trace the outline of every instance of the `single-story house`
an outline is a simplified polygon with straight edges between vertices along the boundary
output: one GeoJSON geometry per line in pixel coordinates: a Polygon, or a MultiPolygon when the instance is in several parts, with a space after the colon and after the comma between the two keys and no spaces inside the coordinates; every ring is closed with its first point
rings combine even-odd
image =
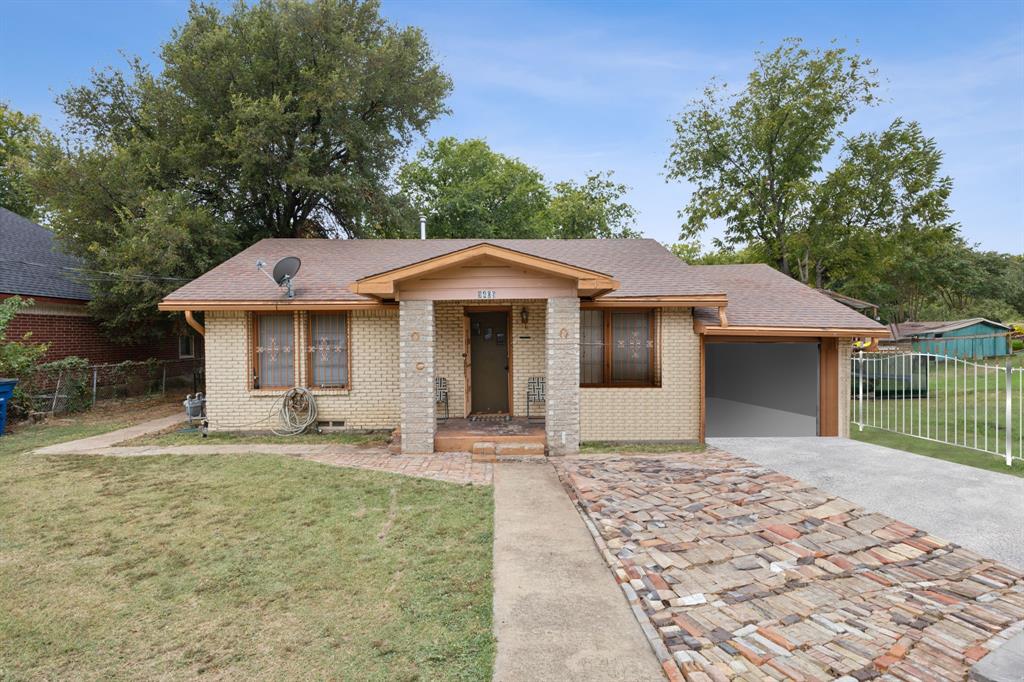
{"type": "Polygon", "coordinates": [[[32,342],[49,344],[44,361],[55,361],[71,356],[81,357],[93,364],[109,364],[132,360],[140,361],[155,358],[168,364],[168,376],[190,375],[194,364],[202,359],[202,339],[190,331],[167,335],[154,341],[136,344],[125,344],[112,341],[103,331],[98,321],[90,316],[86,307],[92,295],[84,281],[83,264],[77,258],[60,250],[51,231],[7,209],[0,208],[0,300],[16,296],[32,300],[33,304],[15,316],[9,324],[6,335],[9,340],[20,340],[30,332],[32,342]]]}
{"type": "Polygon", "coordinates": [[[889,326],[893,346],[917,352],[977,359],[1009,355],[1010,350],[1009,336],[1012,330],[1009,326],[982,318],[971,318],[952,321],[921,321],[896,323],[889,326]]]}
{"type": "Polygon", "coordinates": [[[335,240],[264,239],[166,297],[160,309],[181,312],[206,335],[207,420],[211,431],[253,430],[291,386],[311,389],[323,424],[354,429],[399,429],[402,453],[432,453],[446,421],[521,422],[540,411],[539,438],[550,454],[573,453],[581,441],[702,441],[705,435],[843,435],[847,430],[851,338],[888,335],[885,327],[765,265],[688,266],[654,240],[335,240]],[[255,266],[290,256],[302,259],[291,299],[255,266]],[[533,405],[540,379],[544,379],[543,405],[533,405]],[[438,392],[438,379],[444,379],[446,398],[438,392]]]}

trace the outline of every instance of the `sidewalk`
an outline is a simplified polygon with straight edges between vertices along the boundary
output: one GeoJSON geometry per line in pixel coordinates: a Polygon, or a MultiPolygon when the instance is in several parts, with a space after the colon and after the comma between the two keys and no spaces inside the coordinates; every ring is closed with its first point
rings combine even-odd
{"type": "Polygon", "coordinates": [[[494,619],[497,647],[494,678],[496,682],[516,681],[615,680],[625,682],[664,681],[662,670],[617,584],[604,563],[582,519],[565,492],[552,466],[546,462],[530,463],[503,463],[495,470],[494,619]]]}

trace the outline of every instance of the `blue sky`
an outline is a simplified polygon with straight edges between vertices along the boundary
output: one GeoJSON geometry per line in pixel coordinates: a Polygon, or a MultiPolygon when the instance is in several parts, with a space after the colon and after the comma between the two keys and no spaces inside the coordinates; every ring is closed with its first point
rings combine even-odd
{"type": "MultiPolygon", "coordinates": [[[[517,156],[540,169],[551,180],[583,177],[590,170],[615,170],[617,179],[633,187],[628,198],[640,211],[639,226],[647,235],[669,243],[678,237],[678,210],[686,204],[688,187],[664,181],[663,168],[672,134],[670,121],[715,75],[729,83],[741,83],[758,49],[771,49],[787,36],[801,36],[812,45],[825,45],[834,38],[873,59],[883,81],[884,105],[858,113],[848,126],[851,131],[881,130],[896,116],[919,121],[945,152],[945,170],[955,181],[952,205],[965,237],[987,249],[1024,253],[1024,2],[770,3],[421,2],[385,0],[382,11],[396,23],[422,26],[456,87],[449,103],[453,113],[433,125],[430,136],[485,137],[496,150],[517,156]]],[[[51,128],[62,122],[53,97],[70,85],[85,82],[92,67],[124,63],[119,53],[138,54],[154,62],[159,45],[186,15],[186,2],[0,1],[0,97],[23,111],[38,113],[51,128]]]]}

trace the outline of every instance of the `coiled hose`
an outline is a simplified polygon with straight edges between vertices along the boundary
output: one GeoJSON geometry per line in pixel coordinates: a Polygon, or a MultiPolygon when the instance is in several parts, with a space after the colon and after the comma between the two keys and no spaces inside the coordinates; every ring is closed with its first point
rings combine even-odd
{"type": "Polygon", "coordinates": [[[315,397],[308,389],[301,387],[296,387],[291,389],[278,399],[280,401],[279,414],[281,422],[285,425],[281,428],[270,427],[273,433],[280,436],[291,436],[300,434],[316,423],[318,412],[315,397]]]}

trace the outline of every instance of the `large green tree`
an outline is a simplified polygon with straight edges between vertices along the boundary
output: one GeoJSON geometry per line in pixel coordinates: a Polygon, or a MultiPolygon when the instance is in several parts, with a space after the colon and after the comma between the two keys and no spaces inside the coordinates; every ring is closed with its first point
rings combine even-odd
{"type": "Polygon", "coordinates": [[[676,134],[666,166],[668,178],[693,183],[693,195],[681,215],[685,217],[681,238],[690,239],[704,230],[712,219],[726,221],[725,243],[732,245],[762,243],[782,271],[791,274],[791,240],[805,228],[807,212],[814,196],[815,180],[842,127],[859,105],[874,104],[877,84],[870,62],[837,46],[824,50],[809,50],[797,39],[789,39],[772,52],[760,54],[743,90],[734,93],[714,81],[674,122],[676,134]]]}
{"type": "Polygon", "coordinates": [[[436,62],[420,29],[397,27],[382,18],[376,0],[262,0],[251,5],[239,1],[229,13],[209,4],[192,3],[186,23],[172,33],[160,52],[162,69],[155,74],[136,58],[125,71],[109,69],[97,73],[89,84],[73,88],[59,98],[68,121],[65,153],[51,155],[40,186],[53,210],[53,225],[69,249],[85,259],[90,269],[110,274],[93,278],[94,311],[125,338],[136,338],[155,329],[155,302],[183,279],[194,277],[242,247],[263,237],[372,236],[400,234],[409,208],[390,186],[394,164],[416,135],[425,133],[430,122],[443,112],[451,84],[436,62]]]}
{"type": "Polygon", "coordinates": [[[41,206],[32,185],[33,174],[38,165],[38,157],[55,143],[53,135],[43,127],[38,116],[25,114],[12,108],[4,102],[0,102],[0,206],[31,220],[41,219],[41,206]]]}
{"type": "Polygon", "coordinates": [[[549,185],[540,171],[519,159],[496,152],[482,139],[459,140],[453,137],[445,137],[428,143],[398,172],[398,184],[411,205],[427,216],[430,238],[615,238],[640,236],[633,228],[637,211],[624,199],[629,187],[613,181],[611,172],[589,174],[584,182],[562,181],[549,185]]]}

